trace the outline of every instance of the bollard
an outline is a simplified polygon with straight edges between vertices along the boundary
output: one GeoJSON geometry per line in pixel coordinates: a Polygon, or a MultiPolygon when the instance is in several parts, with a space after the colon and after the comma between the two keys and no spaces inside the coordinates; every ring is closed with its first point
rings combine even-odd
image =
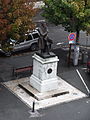
{"type": "Polygon", "coordinates": [[[35,101],[33,101],[32,112],[35,112],[35,101]]]}

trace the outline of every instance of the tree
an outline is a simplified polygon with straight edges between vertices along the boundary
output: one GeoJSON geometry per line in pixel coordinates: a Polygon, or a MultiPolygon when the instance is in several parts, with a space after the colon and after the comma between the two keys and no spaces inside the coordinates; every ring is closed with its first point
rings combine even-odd
{"type": "Polygon", "coordinates": [[[45,4],[43,16],[51,22],[55,24],[56,25],[62,24],[62,25],[65,29],[66,30],[69,32],[76,32],[76,44],[80,43],[79,42],[79,35],[81,30],[89,30],[86,28],[90,28],[90,0],[44,0],[45,4]]]}
{"type": "Polygon", "coordinates": [[[4,42],[5,44],[5,41],[9,38],[20,40],[25,38],[25,33],[29,30],[33,29],[35,26],[32,19],[34,15],[35,15],[37,10],[33,8],[34,4],[32,1],[33,0],[0,0],[0,40],[2,44],[4,42]]]}

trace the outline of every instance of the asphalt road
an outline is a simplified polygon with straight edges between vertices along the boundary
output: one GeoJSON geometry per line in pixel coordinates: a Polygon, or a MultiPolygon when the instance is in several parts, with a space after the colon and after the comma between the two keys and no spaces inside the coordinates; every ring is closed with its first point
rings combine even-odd
{"type": "Polygon", "coordinates": [[[9,89],[7,89],[0,84],[0,120],[30,120],[28,119],[29,117],[29,113],[28,112],[30,109],[23,103],[14,95],[9,91],[7,90],[9,89]]]}
{"type": "Polygon", "coordinates": [[[48,109],[44,110],[45,115],[46,116],[41,119],[42,120],[89,120],[90,118],[89,112],[90,108],[89,104],[90,106],[90,99],[88,98],[87,98],[80,100],[71,102],[67,104],[66,102],[66,104],[58,105],[48,109]]]}
{"type": "Polygon", "coordinates": [[[77,73],[76,70],[78,69],[84,81],[90,90],[90,74],[89,76],[86,72],[85,74],[85,71],[82,70],[82,68],[77,69],[79,68],[77,68],[71,71],[65,72],[61,74],[61,77],[64,79],[73,86],[80,90],[81,91],[88,95],[88,92],[80,77],[77,73]]]}

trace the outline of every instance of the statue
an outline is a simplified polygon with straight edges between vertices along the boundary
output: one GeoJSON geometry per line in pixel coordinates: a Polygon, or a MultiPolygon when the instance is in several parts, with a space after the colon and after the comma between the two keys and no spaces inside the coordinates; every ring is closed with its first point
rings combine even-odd
{"type": "Polygon", "coordinates": [[[39,42],[38,40],[39,47],[41,51],[41,54],[45,54],[43,53],[50,55],[51,45],[53,43],[51,39],[48,37],[48,30],[45,22],[43,22],[39,25],[41,25],[38,29],[38,31],[40,35],[39,42]]]}

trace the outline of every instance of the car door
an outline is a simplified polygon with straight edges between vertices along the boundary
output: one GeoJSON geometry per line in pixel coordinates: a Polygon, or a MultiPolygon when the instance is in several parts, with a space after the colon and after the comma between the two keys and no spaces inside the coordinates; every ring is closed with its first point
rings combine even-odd
{"type": "Polygon", "coordinates": [[[15,43],[14,47],[14,51],[19,51],[25,49],[25,45],[24,47],[25,41],[23,39],[22,41],[15,43]]]}
{"type": "Polygon", "coordinates": [[[35,44],[38,43],[39,35],[37,32],[32,32],[34,33],[30,33],[28,36],[28,37],[25,42],[25,47],[29,48],[33,45],[31,44],[35,44]]]}
{"type": "Polygon", "coordinates": [[[25,40],[25,45],[24,43],[25,48],[30,48],[31,44],[33,40],[32,34],[31,33],[27,36],[29,37],[25,40]]]}
{"type": "Polygon", "coordinates": [[[36,31],[35,33],[32,33],[33,39],[34,40],[30,42],[34,43],[38,43],[39,35],[36,31]]]}

